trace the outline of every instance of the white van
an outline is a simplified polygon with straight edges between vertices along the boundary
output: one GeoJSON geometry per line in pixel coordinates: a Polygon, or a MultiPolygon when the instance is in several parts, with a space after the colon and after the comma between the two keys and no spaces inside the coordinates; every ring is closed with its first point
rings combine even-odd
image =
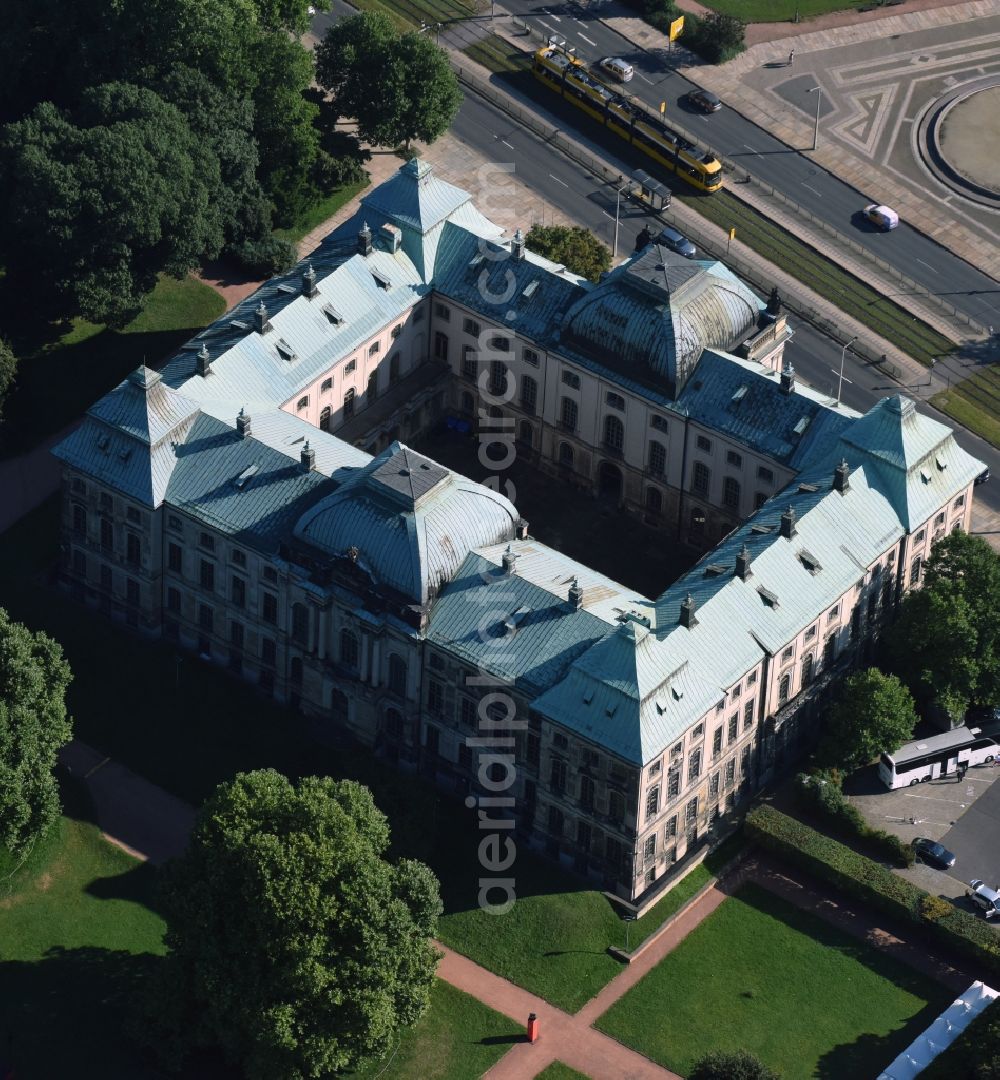
{"type": "Polygon", "coordinates": [[[633,67],[626,62],[618,58],[612,57],[606,57],[599,61],[599,67],[603,72],[624,83],[633,80],[633,67]]]}

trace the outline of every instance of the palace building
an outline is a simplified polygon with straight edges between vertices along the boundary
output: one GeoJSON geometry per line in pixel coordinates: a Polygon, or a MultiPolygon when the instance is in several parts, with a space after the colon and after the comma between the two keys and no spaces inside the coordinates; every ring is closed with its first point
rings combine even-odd
{"type": "Polygon", "coordinates": [[[331,234],[307,263],[269,283],[182,348],[158,373],[141,367],[89,410],[82,424],[53,451],[63,464],[62,581],[82,602],[148,636],[172,640],[306,714],[320,736],[351,737],[405,770],[420,770],[454,793],[504,789],[524,840],[630,902],[644,902],[739,802],[780,768],[810,735],[821,694],[858,656],[920,572],[935,539],[969,525],[974,479],[984,467],[957,445],[950,430],[895,395],[861,415],[798,383],[781,353],[790,333],[776,293],[765,304],[719,262],[687,260],[649,244],[595,285],[526,250],[520,232],[508,240],[459,190],[412,161],[363,199],[357,215],[331,234]],[[405,445],[447,418],[488,426],[555,481],[610,498],[668,537],[706,552],[691,571],[648,598],[540,543],[505,495],[454,473],[405,445]],[[482,760],[481,731],[513,717],[513,767],[482,760]]]}

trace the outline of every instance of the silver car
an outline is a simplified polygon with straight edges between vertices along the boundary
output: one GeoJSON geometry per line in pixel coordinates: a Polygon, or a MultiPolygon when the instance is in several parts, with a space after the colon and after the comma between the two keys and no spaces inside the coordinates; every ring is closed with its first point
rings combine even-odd
{"type": "Polygon", "coordinates": [[[988,919],[1000,913],[1000,892],[989,887],[981,879],[974,879],[970,882],[971,888],[966,894],[975,906],[981,909],[988,919]]]}

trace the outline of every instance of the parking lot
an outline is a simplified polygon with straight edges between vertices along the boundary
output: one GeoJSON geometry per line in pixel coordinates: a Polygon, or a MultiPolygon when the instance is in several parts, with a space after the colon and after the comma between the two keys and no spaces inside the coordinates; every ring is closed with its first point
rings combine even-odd
{"type": "Polygon", "coordinates": [[[902,872],[905,877],[935,895],[954,898],[964,897],[968,882],[975,877],[994,887],[1000,882],[1000,783],[1000,766],[972,767],[961,782],[953,776],[891,791],[886,790],[873,767],[855,775],[845,786],[845,791],[872,826],[890,831],[910,842],[919,835],[937,840],[956,855],[955,865],[947,873],[922,864],[902,872]]]}

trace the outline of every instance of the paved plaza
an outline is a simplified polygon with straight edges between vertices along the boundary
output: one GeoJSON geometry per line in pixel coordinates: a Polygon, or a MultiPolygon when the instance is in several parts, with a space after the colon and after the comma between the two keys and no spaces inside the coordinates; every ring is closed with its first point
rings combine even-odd
{"type": "MultiPolygon", "coordinates": [[[[704,64],[685,72],[720,95],[732,107],[793,147],[809,153],[816,164],[855,185],[863,199],[891,204],[908,222],[990,274],[1000,277],[1000,212],[963,199],[936,177],[917,148],[921,122],[932,106],[964,83],[1000,78],[1000,12],[990,0],[912,12],[761,43],[719,69],[704,64]],[[818,110],[818,148],[811,152],[818,110]]],[[[993,144],[993,161],[1000,157],[1000,112],[987,112],[980,135],[983,146],[993,144]]],[[[858,219],[843,224],[844,231],[864,227],[858,219]]]]}

